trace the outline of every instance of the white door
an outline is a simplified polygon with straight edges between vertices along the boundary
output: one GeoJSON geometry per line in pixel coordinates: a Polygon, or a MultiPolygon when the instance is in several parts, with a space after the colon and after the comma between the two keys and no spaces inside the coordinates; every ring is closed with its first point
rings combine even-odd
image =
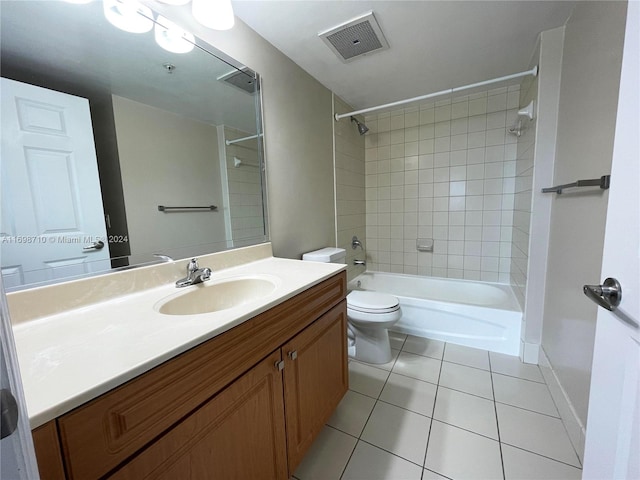
{"type": "Polygon", "coordinates": [[[2,277],[0,276],[0,417],[0,478],[10,480],[34,480],[39,478],[31,433],[22,386],[19,373],[12,328],[9,319],[2,283],[2,277]]]}
{"type": "Polygon", "coordinates": [[[611,312],[600,307],[598,313],[588,415],[583,479],[640,479],[640,239],[640,99],[639,95],[640,75],[639,65],[640,53],[640,1],[629,1],[613,156],[602,269],[602,277],[616,277],[622,288],[622,298],[618,310],[611,312]]]}
{"type": "Polygon", "coordinates": [[[85,274],[110,268],[109,252],[88,99],[66,94],[7,79],[1,78],[2,117],[1,169],[2,205],[0,235],[2,254],[2,273],[6,289],[25,284],[50,281],[59,278],[85,274]]]}

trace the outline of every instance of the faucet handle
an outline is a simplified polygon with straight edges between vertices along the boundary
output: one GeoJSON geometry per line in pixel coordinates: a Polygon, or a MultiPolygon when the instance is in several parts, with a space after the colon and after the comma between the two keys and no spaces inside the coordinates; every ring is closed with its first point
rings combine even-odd
{"type": "Polygon", "coordinates": [[[192,258],[187,267],[187,271],[188,273],[192,273],[198,270],[199,268],[197,258],[192,258]]]}
{"type": "Polygon", "coordinates": [[[210,268],[206,267],[202,269],[202,273],[201,277],[203,281],[209,280],[211,276],[212,272],[212,271],[210,268]]]}

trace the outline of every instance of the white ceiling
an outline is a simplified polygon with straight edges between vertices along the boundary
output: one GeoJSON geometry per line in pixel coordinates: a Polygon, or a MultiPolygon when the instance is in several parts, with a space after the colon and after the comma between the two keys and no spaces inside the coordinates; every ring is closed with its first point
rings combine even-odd
{"type": "Polygon", "coordinates": [[[413,97],[527,70],[538,34],[542,31],[564,25],[575,3],[571,1],[427,1],[423,0],[407,1],[277,1],[235,0],[234,5],[235,14],[262,36],[328,88],[357,109],[413,97]],[[316,34],[371,10],[374,13],[390,46],[389,50],[373,53],[346,64],[342,63],[316,34]]]}

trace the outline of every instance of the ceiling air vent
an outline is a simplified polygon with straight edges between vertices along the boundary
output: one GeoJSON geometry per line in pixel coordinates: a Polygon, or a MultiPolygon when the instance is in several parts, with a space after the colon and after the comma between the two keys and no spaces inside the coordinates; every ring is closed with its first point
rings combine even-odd
{"type": "Polygon", "coordinates": [[[375,18],[373,12],[369,12],[337,26],[320,33],[318,35],[341,60],[346,63],[354,60],[363,55],[373,52],[388,49],[389,47],[380,27],[375,18]]]}
{"type": "Polygon", "coordinates": [[[254,72],[246,67],[241,68],[243,69],[236,69],[218,77],[217,80],[226,82],[237,88],[241,89],[247,93],[252,94],[256,93],[259,86],[254,72]],[[255,86],[258,85],[258,88],[255,86]]]}

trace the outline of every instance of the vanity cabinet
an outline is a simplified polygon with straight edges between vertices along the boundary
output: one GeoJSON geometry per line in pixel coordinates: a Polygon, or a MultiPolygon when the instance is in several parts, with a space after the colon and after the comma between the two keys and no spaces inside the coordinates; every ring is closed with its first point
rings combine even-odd
{"type": "Polygon", "coordinates": [[[275,364],[280,362],[280,350],[270,355],[168,432],[114,474],[111,478],[122,480],[140,480],[150,478],[161,480],[192,479],[288,479],[282,387],[282,375],[275,364]]]}
{"type": "Polygon", "coordinates": [[[346,274],[342,272],[182,354],[57,419],[58,436],[67,478],[84,480],[106,476],[121,479],[159,478],[176,479],[222,478],[288,479],[348,388],[346,336],[346,274]]]}

